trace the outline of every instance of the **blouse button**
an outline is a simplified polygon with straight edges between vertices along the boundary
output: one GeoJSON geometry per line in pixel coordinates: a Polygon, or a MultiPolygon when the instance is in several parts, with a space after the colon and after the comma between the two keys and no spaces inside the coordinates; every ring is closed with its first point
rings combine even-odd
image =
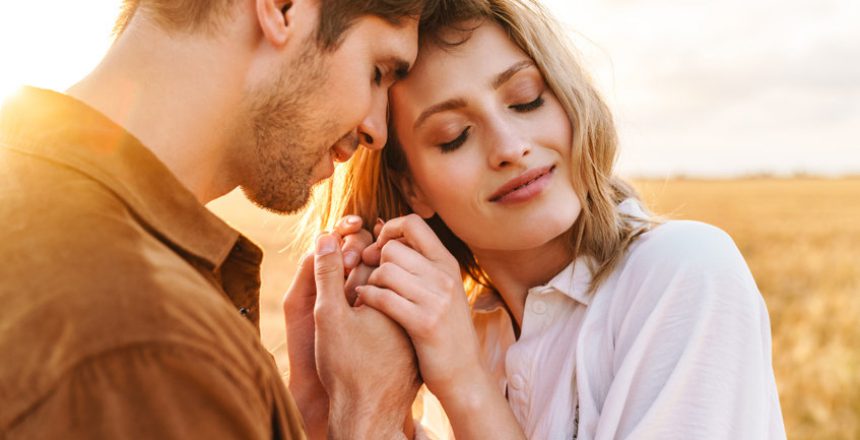
{"type": "Polygon", "coordinates": [[[532,309],[534,313],[539,314],[543,314],[546,312],[547,308],[546,303],[543,301],[537,301],[532,305],[532,309]]]}
{"type": "Polygon", "coordinates": [[[518,390],[522,389],[525,385],[525,381],[523,377],[519,374],[515,374],[511,379],[510,383],[513,389],[518,390]]]}

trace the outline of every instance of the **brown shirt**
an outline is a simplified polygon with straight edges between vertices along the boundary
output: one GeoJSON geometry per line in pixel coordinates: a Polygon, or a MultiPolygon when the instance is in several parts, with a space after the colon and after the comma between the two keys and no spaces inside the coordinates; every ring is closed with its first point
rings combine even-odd
{"type": "Polygon", "coordinates": [[[299,412],[284,386],[270,354],[260,343],[258,324],[261,250],[202,207],[157,158],[131,135],[98,112],[69,97],[49,91],[28,88],[8,100],[0,113],[0,438],[85,438],[234,439],[304,438],[299,412]]]}

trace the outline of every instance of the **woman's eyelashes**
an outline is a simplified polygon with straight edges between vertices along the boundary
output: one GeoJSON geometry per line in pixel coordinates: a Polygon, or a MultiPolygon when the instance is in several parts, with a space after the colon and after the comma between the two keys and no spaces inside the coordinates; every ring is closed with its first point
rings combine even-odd
{"type": "Polygon", "coordinates": [[[450,152],[455,150],[464,144],[468,137],[469,132],[471,128],[470,126],[467,126],[460,134],[459,136],[451,141],[442,143],[438,145],[442,152],[445,153],[450,152]]]}
{"type": "MultiPolygon", "coordinates": [[[[471,126],[467,126],[460,134],[458,137],[450,141],[438,144],[438,146],[444,154],[445,153],[456,150],[464,144],[468,138],[471,126]]],[[[545,102],[542,93],[534,100],[526,103],[509,105],[508,107],[518,113],[526,113],[536,110],[542,106],[545,102]]]]}
{"type": "Polygon", "coordinates": [[[512,109],[517,112],[522,113],[530,112],[539,108],[544,104],[544,99],[541,93],[535,100],[530,102],[522,104],[513,104],[508,107],[512,109]]]}

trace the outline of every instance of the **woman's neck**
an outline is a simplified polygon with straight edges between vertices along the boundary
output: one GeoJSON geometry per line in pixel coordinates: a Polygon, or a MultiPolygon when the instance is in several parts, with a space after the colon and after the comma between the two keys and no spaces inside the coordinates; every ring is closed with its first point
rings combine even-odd
{"type": "Polygon", "coordinates": [[[530,288],[547,283],[573,260],[573,253],[567,233],[563,234],[544,245],[537,248],[519,251],[497,251],[473,250],[475,257],[508,307],[517,323],[521,327],[527,293],[530,288]]]}

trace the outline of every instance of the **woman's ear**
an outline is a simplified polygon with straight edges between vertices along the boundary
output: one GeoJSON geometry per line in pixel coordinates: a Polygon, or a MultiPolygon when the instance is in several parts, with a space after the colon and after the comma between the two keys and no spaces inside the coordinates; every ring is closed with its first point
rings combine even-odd
{"type": "Polygon", "coordinates": [[[412,210],[414,212],[424,219],[428,219],[432,217],[436,214],[434,209],[428,203],[425,196],[418,186],[414,182],[410,175],[405,175],[400,178],[399,183],[403,193],[407,200],[407,202],[412,210]]]}
{"type": "Polygon", "coordinates": [[[294,23],[296,19],[293,6],[293,0],[256,0],[256,11],[259,24],[265,38],[275,46],[280,47],[284,46],[290,38],[294,32],[294,23]]]}

